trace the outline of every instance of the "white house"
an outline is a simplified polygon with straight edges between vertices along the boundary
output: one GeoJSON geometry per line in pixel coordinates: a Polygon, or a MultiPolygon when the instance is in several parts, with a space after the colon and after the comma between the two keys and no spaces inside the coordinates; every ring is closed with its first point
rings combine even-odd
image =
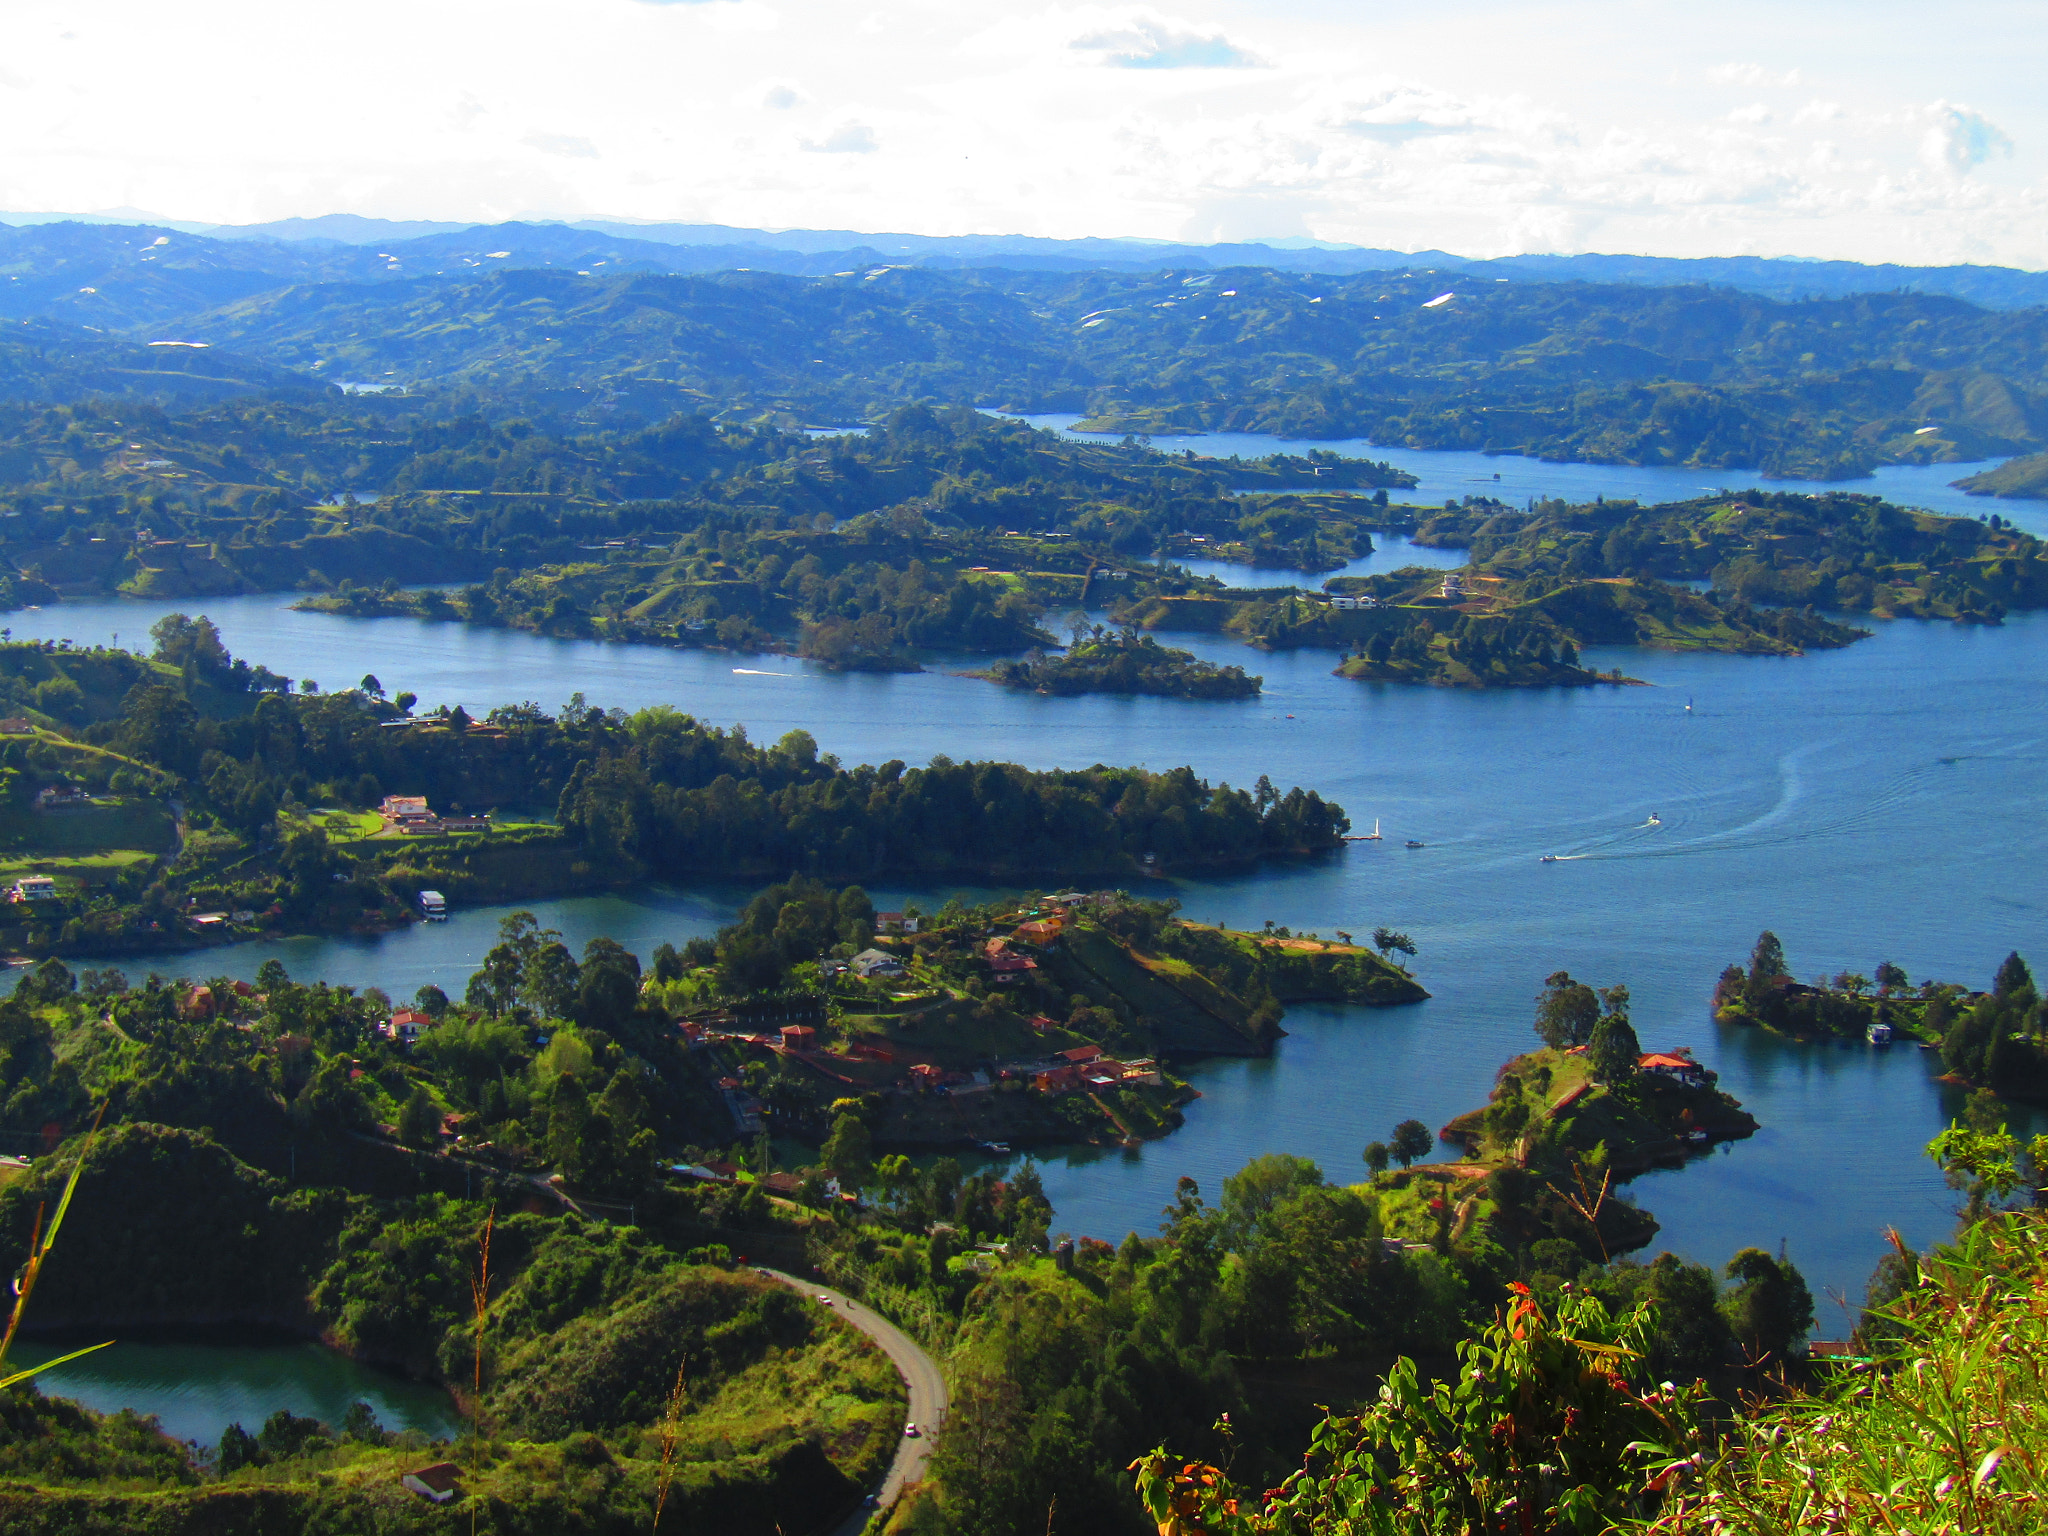
{"type": "Polygon", "coordinates": [[[913,934],[918,931],[919,917],[909,916],[901,912],[877,912],[875,919],[876,930],[889,934],[913,934]]]}
{"type": "Polygon", "coordinates": [[[864,978],[878,977],[889,978],[900,977],[906,974],[904,967],[895,957],[885,952],[871,948],[856,955],[850,963],[855,973],[864,978]]]}

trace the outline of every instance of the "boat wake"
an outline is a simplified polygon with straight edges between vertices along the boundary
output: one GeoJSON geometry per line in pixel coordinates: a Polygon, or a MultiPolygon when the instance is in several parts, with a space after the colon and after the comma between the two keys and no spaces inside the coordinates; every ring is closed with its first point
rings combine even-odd
{"type": "Polygon", "coordinates": [[[755,669],[733,668],[732,672],[736,675],[773,677],[790,678],[798,675],[755,669]]]}

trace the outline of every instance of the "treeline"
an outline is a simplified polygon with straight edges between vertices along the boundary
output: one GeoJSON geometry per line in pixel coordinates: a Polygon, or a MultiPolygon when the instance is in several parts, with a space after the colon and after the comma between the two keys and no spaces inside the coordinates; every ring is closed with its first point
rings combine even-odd
{"type": "Polygon", "coordinates": [[[2004,958],[1986,991],[1929,978],[1916,986],[1897,965],[1881,961],[1871,976],[1845,971],[1804,984],[1791,975],[1780,939],[1768,930],[1760,936],[1747,966],[1730,965],[1719,978],[1713,999],[1717,1019],[1731,1023],[1761,1025],[1792,1034],[1861,1038],[1880,1028],[1940,1049],[1945,1068],[1958,1079],[1996,1094],[2032,1100],[2048,1098],[2048,1012],[2027,963],[2015,952],[2004,958]]]}

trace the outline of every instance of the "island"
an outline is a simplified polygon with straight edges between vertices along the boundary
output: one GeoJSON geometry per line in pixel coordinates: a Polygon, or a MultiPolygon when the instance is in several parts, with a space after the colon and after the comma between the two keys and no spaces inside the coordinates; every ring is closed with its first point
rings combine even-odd
{"type": "Polygon", "coordinates": [[[1119,891],[1075,892],[975,906],[952,902],[936,913],[874,912],[863,891],[795,880],[767,889],[717,939],[692,941],[662,995],[689,1037],[745,1095],[742,1112],[771,1113],[780,1131],[823,1143],[835,1116],[856,1107],[874,1144],[893,1148],[1151,1140],[1176,1128],[1192,1092],[1172,1065],[1203,1057],[1268,1055],[1279,1037],[1284,1002],[1333,999],[1386,1007],[1423,1000],[1429,994],[1386,955],[1342,939],[1233,931],[1180,919],[1175,901],[1148,901],[1119,891]]]}
{"type": "Polygon", "coordinates": [[[1130,626],[1108,628],[1098,625],[1076,638],[1062,655],[1049,656],[1037,651],[1018,661],[998,661],[981,675],[1010,688],[1063,697],[1088,693],[1140,694],[1193,699],[1237,699],[1258,695],[1263,679],[1246,674],[1242,668],[1203,661],[1187,650],[1165,647],[1130,626]]]}

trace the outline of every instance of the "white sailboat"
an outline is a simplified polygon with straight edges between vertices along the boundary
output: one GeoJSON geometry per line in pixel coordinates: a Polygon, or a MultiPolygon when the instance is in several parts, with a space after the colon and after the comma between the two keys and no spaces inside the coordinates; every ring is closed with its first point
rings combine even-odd
{"type": "Polygon", "coordinates": [[[1371,833],[1360,838],[1359,840],[1381,840],[1381,836],[1379,819],[1375,818],[1374,828],[1371,833]]]}

